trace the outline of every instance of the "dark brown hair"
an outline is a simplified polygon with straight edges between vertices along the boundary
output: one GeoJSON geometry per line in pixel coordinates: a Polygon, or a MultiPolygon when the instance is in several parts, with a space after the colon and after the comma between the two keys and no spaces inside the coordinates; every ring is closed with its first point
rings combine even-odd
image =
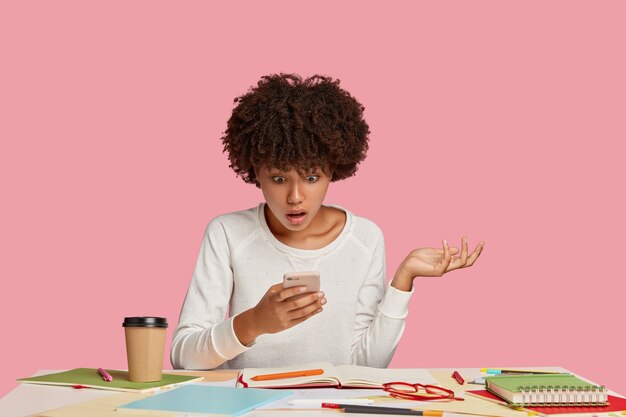
{"type": "Polygon", "coordinates": [[[363,117],[364,107],[346,91],[339,87],[340,80],[317,74],[303,80],[299,75],[281,73],[262,77],[256,86],[234,100],[237,104],[232,113],[222,140],[230,162],[230,166],[245,182],[259,185],[254,169],[264,165],[284,170],[296,169],[304,173],[315,168],[333,171],[332,182],[354,175],[360,162],[365,159],[369,138],[369,128],[363,117]]]}

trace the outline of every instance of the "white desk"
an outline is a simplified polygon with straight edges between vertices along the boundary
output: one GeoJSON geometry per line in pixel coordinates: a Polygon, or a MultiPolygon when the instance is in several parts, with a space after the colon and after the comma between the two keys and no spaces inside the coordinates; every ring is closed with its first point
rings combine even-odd
{"type": "MultiPolygon", "coordinates": [[[[34,384],[21,384],[0,400],[0,417],[20,417],[33,416],[46,411],[74,404],[118,394],[120,392],[94,389],[75,389],[68,387],[40,385],[34,384]]],[[[333,416],[332,411],[299,411],[256,410],[244,416],[249,417],[267,417],[292,415],[296,412],[298,417],[308,417],[333,416]]],[[[205,379],[214,381],[227,379],[236,377],[236,372],[228,371],[217,371],[215,372],[201,372],[205,379]]],[[[456,368],[468,382],[481,375],[478,368],[456,368]]],[[[443,385],[458,390],[480,389],[479,385],[466,384],[462,386],[452,382],[450,377],[450,381],[442,382],[443,385]]],[[[429,369],[438,380],[436,374],[443,375],[450,375],[454,369],[429,369]]],[[[537,367],[531,369],[550,370],[560,372],[568,372],[564,368],[556,367],[537,367]]],[[[363,416],[372,417],[375,415],[355,414],[349,416],[363,416]]],[[[53,371],[39,371],[36,375],[48,373],[53,371]]],[[[446,417],[455,415],[446,413],[446,417]]]]}

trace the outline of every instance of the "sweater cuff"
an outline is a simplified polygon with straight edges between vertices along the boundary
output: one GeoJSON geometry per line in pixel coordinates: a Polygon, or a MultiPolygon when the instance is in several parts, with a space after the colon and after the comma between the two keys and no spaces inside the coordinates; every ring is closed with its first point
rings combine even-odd
{"type": "Polygon", "coordinates": [[[216,352],[221,356],[227,360],[233,359],[240,354],[250,349],[255,343],[255,341],[248,346],[243,346],[238,339],[234,331],[233,324],[234,316],[214,326],[211,333],[211,341],[216,352]]]}
{"type": "Polygon", "coordinates": [[[414,290],[408,291],[401,291],[390,285],[389,283],[383,299],[379,305],[379,311],[385,316],[396,319],[405,319],[408,315],[408,307],[409,301],[414,290]]]}

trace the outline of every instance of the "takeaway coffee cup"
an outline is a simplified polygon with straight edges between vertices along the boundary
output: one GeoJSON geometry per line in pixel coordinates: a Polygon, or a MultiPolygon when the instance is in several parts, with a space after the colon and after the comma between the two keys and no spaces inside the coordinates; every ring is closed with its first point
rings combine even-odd
{"type": "Polygon", "coordinates": [[[129,375],[129,380],[133,382],[152,382],[161,380],[164,349],[166,330],[168,326],[166,318],[156,317],[125,317],[123,325],[125,331],[125,335],[129,375]]]}

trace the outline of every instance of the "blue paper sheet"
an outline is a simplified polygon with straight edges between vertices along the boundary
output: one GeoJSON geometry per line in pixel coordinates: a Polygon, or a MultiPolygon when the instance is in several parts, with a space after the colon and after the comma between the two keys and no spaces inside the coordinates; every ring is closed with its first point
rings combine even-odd
{"type": "Polygon", "coordinates": [[[171,412],[211,414],[234,417],[283,398],[291,395],[294,391],[281,390],[224,387],[200,384],[190,384],[178,388],[120,406],[118,409],[128,410],[132,409],[137,410],[167,411],[171,412]]]}

